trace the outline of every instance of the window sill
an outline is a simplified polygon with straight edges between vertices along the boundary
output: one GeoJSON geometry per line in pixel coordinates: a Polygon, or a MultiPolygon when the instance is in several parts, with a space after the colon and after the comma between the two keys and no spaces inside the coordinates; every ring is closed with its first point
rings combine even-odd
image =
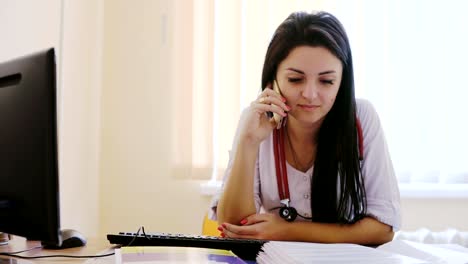
{"type": "Polygon", "coordinates": [[[400,193],[401,198],[468,198],[468,184],[453,184],[431,183],[400,183],[399,185],[400,193]]]}
{"type": "MultiPolygon", "coordinates": [[[[399,183],[400,194],[401,198],[468,198],[468,184],[446,184],[424,183],[399,183]]],[[[200,191],[202,195],[208,196],[212,196],[217,193],[221,186],[221,181],[208,181],[200,184],[200,191]]]]}
{"type": "Polygon", "coordinates": [[[202,195],[207,196],[212,196],[216,194],[221,188],[222,182],[220,181],[215,181],[209,180],[211,181],[204,182],[200,184],[200,191],[202,195]]]}

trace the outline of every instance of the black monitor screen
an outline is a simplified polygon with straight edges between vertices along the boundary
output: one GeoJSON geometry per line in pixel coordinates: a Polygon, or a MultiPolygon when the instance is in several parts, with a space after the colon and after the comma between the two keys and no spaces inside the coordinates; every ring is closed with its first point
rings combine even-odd
{"type": "Polygon", "coordinates": [[[56,98],[56,73],[54,48],[5,62],[0,63],[0,231],[24,237],[33,240],[39,240],[46,244],[55,245],[60,245],[59,202],[58,179],[57,137],[56,98]]]}

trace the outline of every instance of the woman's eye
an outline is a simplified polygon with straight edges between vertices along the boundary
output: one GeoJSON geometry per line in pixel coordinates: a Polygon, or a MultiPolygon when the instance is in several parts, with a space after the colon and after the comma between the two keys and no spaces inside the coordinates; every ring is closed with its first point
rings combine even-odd
{"type": "Polygon", "coordinates": [[[334,80],[321,80],[321,82],[325,84],[332,85],[334,84],[334,80]]]}
{"type": "Polygon", "coordinates": [[[288,78],[288,81],[292,83],[300,82],[302,79],[300,78],[288,78]]]}

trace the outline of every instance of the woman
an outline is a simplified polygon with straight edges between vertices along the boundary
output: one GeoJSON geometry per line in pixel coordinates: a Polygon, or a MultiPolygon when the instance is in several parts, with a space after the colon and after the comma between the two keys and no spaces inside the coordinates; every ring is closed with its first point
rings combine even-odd
{"type": "Polygon", "coordinates": [[[226,237],[337,243],[380,244],[390,241],[400,225],[399,191],[382,129],[376,112],[369,102],[355,99],[352,60],[349,42],[341,23],[331,14],[324,12],[312,14],[301,12],[291,14],[277,29],[267,50],[262,75],[263,90],[257,99],[243,112],[234,143],[222,190],[213,200],[212,208],[213,216],[220,224],[221,235],[226,237]],[[271,112],[283,117],[282,123],[278,124],[278,118],[271,118],[271,112]],[[277,84],[280,94],[272,89],[277,84]]]}

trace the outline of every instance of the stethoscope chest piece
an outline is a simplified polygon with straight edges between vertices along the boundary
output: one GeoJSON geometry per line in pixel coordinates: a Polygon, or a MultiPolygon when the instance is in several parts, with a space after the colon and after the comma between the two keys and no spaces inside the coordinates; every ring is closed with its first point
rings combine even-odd
{"type": "Polygon", "coordinates": [[[297,216],[297,212],[295,208],[291,207],[281,207],[279,211],[279,215],[284,219],[289,222],[291,222],[295,220],[297,216]]]}

